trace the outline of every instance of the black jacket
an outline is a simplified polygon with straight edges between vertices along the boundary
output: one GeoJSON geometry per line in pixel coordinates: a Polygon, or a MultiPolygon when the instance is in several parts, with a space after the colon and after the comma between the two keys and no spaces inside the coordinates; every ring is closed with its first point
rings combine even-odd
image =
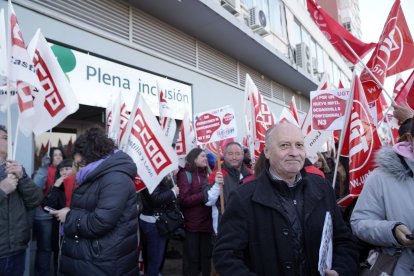
{"type": "Polygon", "coordinates": [[[157,215],[157,213],[161,213],[167,210],[174,210],[177,203],[177,199],[173,191],[172,192],[173,183],[170,177],[166,175],[162,180],[150,195],[148,189],[144,189],[140,194],[143,207],[142,214],[150,216],[157,215]]]}
{"type": "MultiPolygon", "coordinates": [[[[16,190],[8,195],[0,194],[0,257],[9,256],[25,250],[30,239],[30,235],[33,219],[33,209],[39,206],[43,198],[43,193],[41,189],[35,185],[33,181],[26,175],[21,179],[19,180],[16,190]]],[[[7,177],[4,166],[0,164],[0,181],[7,177]]]]}
{"type": "MultiPolygon", "coordinates": [[[[218,236],[213,256],[216,270],[221,275],[267,275],[271,276],[284,275],[301,275],[299,271],[301,259],[298,255],[297,239],[295,231],[292,227],[292,222],[288,215],[293,211],[282,204],[288,196],[285,182],[272,180],[268,173],[264,173],[256,179],[243,185],[231,194],[220,225],[218,236]]],[[[316,175],[308,175],[302,170],[303,205],[300,217],[302,228],[302,248],[306,263],[303,275],[319,275],[318,268],[318,258],[322,232],[326,211],[331,212],[333,223],[333,269],[341,275],[358,275],[359,266],[358,255],[350,229],[345,224],[337,207],[332,189],[326,182],[316,175]]],[[[301,200],[300,196],[297,200],[301,200]]]]}
{"type": "Polygon", "coordinates": [[[60,264],[60,273],[67,275],[137,275],[137,265],[138,261],[137,248],[138,243],[137,236],[137,211],[135,190],[133,182],[137,169],[131,157],[119,150],[93,170],[79,186],[73,191],[70,211],[67,215],[64,227],[64,239],[60,264]]]}

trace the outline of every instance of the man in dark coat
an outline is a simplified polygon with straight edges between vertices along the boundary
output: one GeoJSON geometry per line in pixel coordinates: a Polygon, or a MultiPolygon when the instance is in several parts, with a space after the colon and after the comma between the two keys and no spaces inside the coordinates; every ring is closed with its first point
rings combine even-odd
{"type": "Polygon", "coordinates": [[[7,160],[7,141],[8,139],[7,130],[4,126],[0,125],[0,275],[23,275],[25,270],[25,264],[26,250],[29,241],[34,209],[41,203],[43,196],[41,189],[37,187],[26,173],[23,167],[14,160],[7,160]]]}
{"type": "Polygon", "coordinates": [[[219,211],[221,208],[219,199],[221,186],[223,186],[224,202],[224,206],[225,206],[231,192],[239,186],[247,178],[252,175],[252,171],[243,163],[244,155],[242,146],[236,142],[231,142],[226,145],[224,151],[224,161],[221,170],[215,169],[210,175],[208,180],[209,184],[203,190],[206,206],[212,206],[213,229],[215,233],[217,233],[218,223],[221,217],[219,211]]]}
{"type": "Polygon", "coordinates": [[[305,157],[304,140],[300,129],[289,123],[280,123],[269,129],[266,136],[264,153],[266,157],[266,170],[254,180],[242,185],[231,194],[221,221],[213,257],[216,270],[222,276],[231,275],[319,275],[318,268],[319,251],[326,212],[330,212],[333,226],[333,258],[332,268],[325,270],[326,275],[358,275],[359,268],[358,255],[350,229],[346,226],[337,207],[334,194],[332,189],[325,180],[315,175],[308,175],[303,168],[305,157]]]}

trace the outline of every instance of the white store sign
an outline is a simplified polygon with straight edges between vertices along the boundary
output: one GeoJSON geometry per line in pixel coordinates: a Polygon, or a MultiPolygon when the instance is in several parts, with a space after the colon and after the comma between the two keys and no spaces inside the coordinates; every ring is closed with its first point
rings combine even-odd
{"type": "Polygon", "coordinates": [[[157,90],[157,80],[165,86],[161,88],[165,91],[165,98],[169,101],[175,119],[182,119],[186,110],[192,115],[192,86],[160,77],[156,75],[93,56],[74,50],[65,48],[57,45],[53,45],[53,49],[58,58],[60,63],[64,63],[69,59],[74,66],[62,66],[67,76],[80,104],[95,106],[106,108],[110,99],[114,97],[116,93],[121,93],[130,112],[137,93],[141,93],[154,115],[159,115],[159,98],[157,90]],[[57,52],[55,48],[60,48],[57,52]]]}

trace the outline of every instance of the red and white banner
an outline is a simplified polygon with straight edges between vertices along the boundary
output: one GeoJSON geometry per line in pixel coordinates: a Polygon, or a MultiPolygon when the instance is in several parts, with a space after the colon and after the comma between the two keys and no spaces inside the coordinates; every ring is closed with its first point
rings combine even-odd
{"type": "Polygon", "coordinates": [[[350,94],[350,90],[347,88],[343,88],[341,89],[331,90],[327,90],[311,91],[310,95],[311,105],[310,107],[312,116],[312,130],[335,130],[342,129],[344,124],[345,117],[346,104],[349,99],[350,94]]]}
{"type": "Polygon", "coordinates": [[[387,110],[389,105],[386,100],[383,93],[381,93],[379,97],[376,101],[369,103],[369,105],[372,117],[375,124],[376,125],[382,120],[385,112],[387,110]]]}
{"type": "Polygon", "coordinates": [[[322,32],[331,43],[336,50],[353,64],[357,64],[358,60],[343,42],[342,39],[345,40],[361,59],[373,48],[375,47],[375,43],[366,44],[355,37],[349,32],[318,5],[315,0],[307,0],[307,7],[312,19],[318,26],[322,32]]]}
{"type": "Polygon", "coordinates": [[[349,156],[349,180],[350,178],[349,189],[350,193],[348,197],[343,200],[339,203],[343,205],[349,203],[348,199],[359,195],[363,187],[363,185],[370,172],[374,169],[374,153],[381,147],[381,143],[377,133],[376,125],[374,123],[363,90],[359,77],[355,74],[352,85],[353,93],[352,109],[348,119],[348,123],[345,129],[344,141],[341,155],[345,156],[349,156]]]}
{"type": "Polygon", "coordinates": [[[196,135],[197,143],[199,145],[209,143],[216,142],[230,138],[237,137],[237,126],[236,122],[235,115],[233,108],[229,105],[224,107],[200,113],[195,114],[194,118],[194,123],[196,135]]]}
{"type": "Polygon", "coordinates": [[[117,93],[114,100],[111,96],[106,112],[107,133],[109,138],[110,138],[118,145],[120,141],[122,136],[125,132],[126,127],[128,123],[129,113],[126,109],[126,105],[124,101],[121,93],[117,93]]]}
{"type": "Polygon", "coordinates": [[[250,153],[252,157],[257,159],[262,151],[263,151],[265,139],[265,135],[268,128],[275,124],[276,118],[265,101],[263,97],[260,93],[257,87],[254,83],[249,74],[246,74],[245,85],[245,100],[244,104],[246,124],[247,130],[247,142],[250,153]]]}
{"type": "Polygon", "coordinates": [[[26,49],[26,45],[23,38],[11,1],[9,1],[9,21],[11,29],[11,54],[9,66],[9,72],[8,76],[10,81],[14,81],[17,83],[12,86],[17,88],[18,94],[18,105],[20,116],[20,118],[27,118],[34,116],[35,112],[33,100],[33,92],[37,92],[37,89],[41,89],[38,77],[37,78],[35,67],[26,49]]]}
{"type": "MultiPolygon", "coordinates": [[[[304,136],[304,140],[307,156],[314,156],[318,154],[316,153],[321,151],[323,146],[329,139],[332,135],[332,131],[312,130],[311,123],[312,116],[311,113],[311,107],[309,110],[305,118],[301,128],[304,136]]],[[[324,90],[328,88],[326,75],[324,75],[324,78],[317,90],[324,90]]]]}
{"type": "Polygon", "coordinates": [[[6,30],[6,25],[4,13],[4,9],[1,9],[0,12],[0,86],[4,86],[7,85],[6,80],[8,72],[8,58],[7,51],[6,30]]]}
{"type": "Polygon", "coordinates": [[[295,120],[297,125],[299,126],[299,115],[297,110],[296,101],[295,103],[295,98],[293,95],[290,103],[290,105],[289,110],[295,120]]]}
{"type": "Polygon", "coordinates": [[[288,122],[295,125],[299,127],[299,124],[292,113],[288,108],[285,107],[283,108],[278,120],[278,123],[284,122],[288,122]]]}
{"type": "Polygon", "coordinates": [[[197,147],[195,132],[193,126],[190,115],[189,114],[187,110],[184,115],[184,117],[181,123],[180,129],[177,140],[176,141],[175,149],[179,159],[179,166],[184,168],[185,164],[185,158],[186,156],[192,149],[197,147]]]}
{"type": "MultiPolygon", "coordinates": [[[[396,0],[391,10],[384,27],[379,42],[367,64],[367,66],[379,81],[383,84],[386,76],[390,76],[414,67],[414,43],[412,38],[404,15],[400,5],[400,0],[396,0]]],[[[382,90],[367,71],[366,68],[361,74],[361,79],[368,102],[374,102],[378,97],[382,90]]]]}
{"type": "Polygon", "coordinates": [[[21,127],[28,130],[32,130],[35,135],[43,133],[56,126],[68,116],[78,110],[79,105],[70,85],[68,81],[47,42],[39,30],[38,30],[28,46],[28,53],[33,58],[33,62],[36,73],[41,85],[42,89],[35,93],[33,102],[34,106],[35,116],[29,119],[20,118],[21,127]]]}
{"type": "Polygon", "coordinates": [[[402,74],[400,73],[396,75],[396,79],[393,92],[393,99],[395,99],[401,90],[404,85],[404,81],[402,77],[402,74]]]}
{"type": "Polygon", "coordinates": [[[147,187],[149,192],[152,193],[164,177],[171,172],[178,168],[178,162],[177,155],[166,138],[158,122],[140,93],[137,93],[136,99],[132,110],[126,132],[120,144],[121,149],[125,151],[133,159],[137,166],[139,175],[147,187]]]}
{"type": "Polygon", "coordinates": [[[396,97],[395,100],[396,103],[404,106],[408,105],[413,111],[414,109],[414,69],[402,87],[401,90],[396,97]]]}
{"type": "Polygon", "coordinates": [[[170,106],[170,100],[167,100],[165,96],[165,92],[164,86],[162,81],[156,81],[159,98],[159,121],[164,133],[168,140],[172,143],[174,139],[176,131],[176,127],[177,128],[175,119],[173,118],[174,114],[173,110],[170,106]]]}

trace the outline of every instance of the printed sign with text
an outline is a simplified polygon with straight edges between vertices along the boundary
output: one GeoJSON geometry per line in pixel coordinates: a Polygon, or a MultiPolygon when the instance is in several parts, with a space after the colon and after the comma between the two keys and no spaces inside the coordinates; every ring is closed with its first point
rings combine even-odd
{"type": "Polygon", "coordinates": [[[214,110],[210,110],[205,112],[199,113],[195,115],[195,127],[197,139],[197,144],[202,144],[220,141],[228,138],[232,138],[237,136],[237,129],[235,115],[233,108],[230,106],[226,106],[214,110]]]}
{"type": "Polygon", "coordinates": [[[315,130],[338,130],[343,128],[344,123],[344,119],[346,104],[350,94],[349,88],[343,88],[345,89],[327,90],[311,91],[310,95],[311,99],[312,129],[315,130]]]}

